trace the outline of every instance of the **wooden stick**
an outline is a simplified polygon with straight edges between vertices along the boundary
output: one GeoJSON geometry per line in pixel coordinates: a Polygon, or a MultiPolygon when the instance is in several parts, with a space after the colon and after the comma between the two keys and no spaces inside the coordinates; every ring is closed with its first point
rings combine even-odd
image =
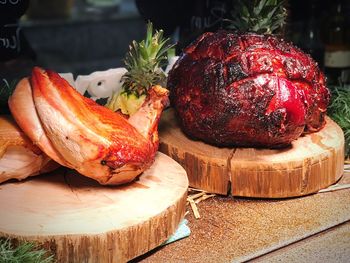
{"type": "Polygon", "coordinates": [[[190,195],[187,197],[193,200],[202,196],[205,195],[205,192],[200,192],[202,193],[192,194],[194,195],[190,195]]]}
{"type": "Polygon", "coordinates": [[[189,199],[188,200],[189,202],[192,210],[194,214],[194,217],[197,219],[201,218],[200,217],[200,215],[197,207],[194,201],[195,200],[189,199]]]}
{"type": "Polygon", "coordinates": [[[341,185],[335,184],[337,185],[333,185],[327,188],[319,190],[318,193],[328,192],[335,191],[339,190],[346,189],[350,188],[350,184],[339,184],[341,185]]]}
{"type": "Polygon", "coordinates": [[[190,187],[188,189],[189,192],[193,191],[196,192],[203,192],[207,193],[207,191],[196,188],[190,187]]]}
{"type": "Polygon", "coordinates": [[[198,203],[207,199],[215,196],[215,194],[206,195],[206,194],[202,196],[196,200],[195,201],[196,204],[198,204],[198,203]]]}

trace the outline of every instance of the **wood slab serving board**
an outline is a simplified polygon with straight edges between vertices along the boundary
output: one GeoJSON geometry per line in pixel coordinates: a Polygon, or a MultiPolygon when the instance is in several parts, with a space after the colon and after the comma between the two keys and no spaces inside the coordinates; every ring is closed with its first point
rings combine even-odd
{"type": "MultiPolygon", "coordinates": [[[[240,198],[229,196],[218,196],[207,199],[197,204],[201,218],[196,219],[188,205],[189,212],[186,218],[192,234],[179,242],[175,242],[142,256],[139,260],[131,262],[136,263],[188,262],[193,263],[213,262],[217,263],[238,262],[262,263],[289,262],[305,263],[316,262],[349,262],[350,254],[350,234],[349,230],[344,236],[337,236],[332,245],[327,242],[318,243],[316,247],[312,247],[312,239],[319,233],[329,229],[336,230],[345,222],[350,222],[350,189],[313,194],[301,198],[273,199],[240,198]],[[294,256],[290,257],[296,245],[301,249],[294,256]],[[271,259],[267,257],[271,252],[280,256],[271,259]],[[260,261],[254,260],[258,257],[262,257],[260,261]]],[[[350,172],[345,172],[337,184],[342,185],[350,184],[350,172]]]]}
{"type": "Polygon", "coordinates": [[[190,139],[181,131],[173,109],[169,109],[163,113],[159,128],[160,136],[160,151],[168,155],[181,164],[187,172],[190,186],[210,192],[221,194],[231,194],[235,196],[266,198],[280,198],[301,196],[313,193],[334,183],[342,176],[344,164],[344,135],[340,127],[327,116],[326,125],[321,131],[303,136],[293,142],[290,147],[282,149],[229,148],[221,148],[210,145],[203,142],[190,139]]]}
{"type": "Polygon", "coordinates": [[[180,165],[167,156],[158,152],[154,164],[140,176],[138,180],[127,185],[112,187],[102,186],[95,182],[72,171],[63,168],[49,174],[33,177],[21,182],[8,182],[0,185],[0,236],[10,237],[11,239],[33,241],[55,253],[57,262],[124,262],[142,254],[162,244],[170,235],[174,233],[184,215],[188,184],[186,173],[180,165]]]}

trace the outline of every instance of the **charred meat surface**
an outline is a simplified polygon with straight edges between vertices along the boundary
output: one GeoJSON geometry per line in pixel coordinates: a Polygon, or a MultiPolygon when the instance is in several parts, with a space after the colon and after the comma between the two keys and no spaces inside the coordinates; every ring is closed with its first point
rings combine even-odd
{"type": "Polygon", "coordinates": [[[221,31],[214,33],[205,33],[183,51],[182,55],[169,73],[168,82],[171,103],[179,118],[182,129],[188,136],[219,146],[280,147],[288,146],[292,141],[298,138],[301,134],[320,130],[325,124],[325,116],[330,97],[329,91],[325,85],[325,77],[311,57],[291,44],[271,35],[263,35],[252,33],[237,33],[225,31],[221,31]]]}

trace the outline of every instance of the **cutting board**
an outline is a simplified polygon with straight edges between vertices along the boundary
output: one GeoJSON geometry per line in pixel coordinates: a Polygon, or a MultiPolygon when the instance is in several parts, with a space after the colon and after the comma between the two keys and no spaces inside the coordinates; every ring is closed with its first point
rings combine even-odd
{"type": "Polygon", "coordinates": [[[160,151],[170,156],[184,167],[187,173],[190,186],[210,192],[221,194],[230,194],[236,196],[266,198],[280,198],[301,196],[313,193],[334,183],[342,176],[344,163],[344,135],[340,127],[327,116],[325,128],[318,132],[305,135],[294,141],[290,147],[282,149],[229,148],[222,148],[213,146],[200,141],[196,141],[189,138],[181,131],[173,109],[169,109],[163,113],[159,128],[160,140],[160,151]]]}
{"type": "Polygon", "coordinates": [[[102,186],[97,183],[70,170],[62,168],[52,173],[30,178],[21,182],[9,182],[0,185],[0,236],[5,236],[13,239],[33,241],[55,253],[57,262],[124,262],[144,253],[162,244],[170,235],[174,233],[180,221],[184,217],[188,183],[186,173],[183,168],[169,157],[161,153],[157,153],[155,161],[151,168],[147,170],[135,181],[127,185],[119,186],[102,186]]]}
{"type": "MultiPolygon", "coordinates": [[[[196,219],[191,209],[186,217],[191,231],[191,236],[179,242],[175,242],[153,252],[146,257],[142,255],[142,260],[134,262],[143,263],[184,262],[197,263],[209,262],[222,263],[234,262],[265,263],[293,263],[329,262],[334,263],[349,262],[350,250],[350,189],[314,194],[300,198],[272,199],[239,198],[230,196],[217,196],[201,201],[196,205],[202,218],[196,219]],[[348,231],[342,235],[336,234],[331,245],[324,239],[320,242],[315,243],[320,232],[326,235],[324,231],[337,232],[348,224],[348,231]],[[270,257],[266,255],[273,251],[274,256],[278,253],[279,257],[270,257]],[[296,246],[300,249],[295,251],[296,246]],[[256,258],[265,255],[266,257],[256,258]]],[[[350,183],[350,171],[345,173],[337,184],[345,185],[350,183]]]]}

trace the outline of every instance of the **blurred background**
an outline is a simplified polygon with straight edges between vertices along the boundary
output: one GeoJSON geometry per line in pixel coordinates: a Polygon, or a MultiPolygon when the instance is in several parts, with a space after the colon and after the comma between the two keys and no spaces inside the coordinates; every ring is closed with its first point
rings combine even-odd
{"type": "Polygon", "coordinates": [[[34,52],[36,62],[41,65],[59,72],[71,72],[75,74],[88,74],[94,71],[122,66],[122,60],[128,48],[128,46],[133,39],[139,40],[144,36],[145,28],[145,24],[138,12],[134,0],[30,0],[28,8],[25,15],[21,18],[20,23],[23,33],[34,52]]]}
{"type": "MultiPolygon", "coordinates": [[[[71,72],[75,74],[88,74],[94,71],[123,66],[122,59],[127,51],[130,41],[143,39],[145,32],[145,21],[150,20],[154,23],[156,27],[164,29],[167,36],[171,37],[173,42],[178,42],[177,54],[190,42],[201,33],[208,30],[216,30],[223,26],[222,19],[230,16],[231,11],[235,9],[235,1],[193,0],[164,1],[150,0],[3,0],[5,5],[0,6],[0,24],[6,24],[6,13],[8,21],[12,17],[18,17],[18,25],[20,29],[21,55],[11,57],[16,60],[17,68],[26,68],[22,65],[30,67],[33,63],[60,72],[71,72]],[[17,4],[17,12],[9,13],[10,4],[17,4]],[[1,8],[5,13],[1,14],[1,8]]],[[[330,76],[330,81],[338,76],[331,75],[343,74],[344,81],[349,81],[350,57],[350,0],[322,0],[318,1],[310,0],[288,0],[286,5],[289,15],[288,20],[283,32],[282,36],[291,41],[312,55],[319,64],[330,76]],[[340,52],[341,61],[332,61],[332,54],[335,50],[340,52]],[[332,72],[335,67],[337,72],[332,72]]],[[[0,70],[1,60],[7,63],[6,69],[1,71],[2,75],[14,71],[8,65],[10,59],[0,53],[0,70]]]]}

